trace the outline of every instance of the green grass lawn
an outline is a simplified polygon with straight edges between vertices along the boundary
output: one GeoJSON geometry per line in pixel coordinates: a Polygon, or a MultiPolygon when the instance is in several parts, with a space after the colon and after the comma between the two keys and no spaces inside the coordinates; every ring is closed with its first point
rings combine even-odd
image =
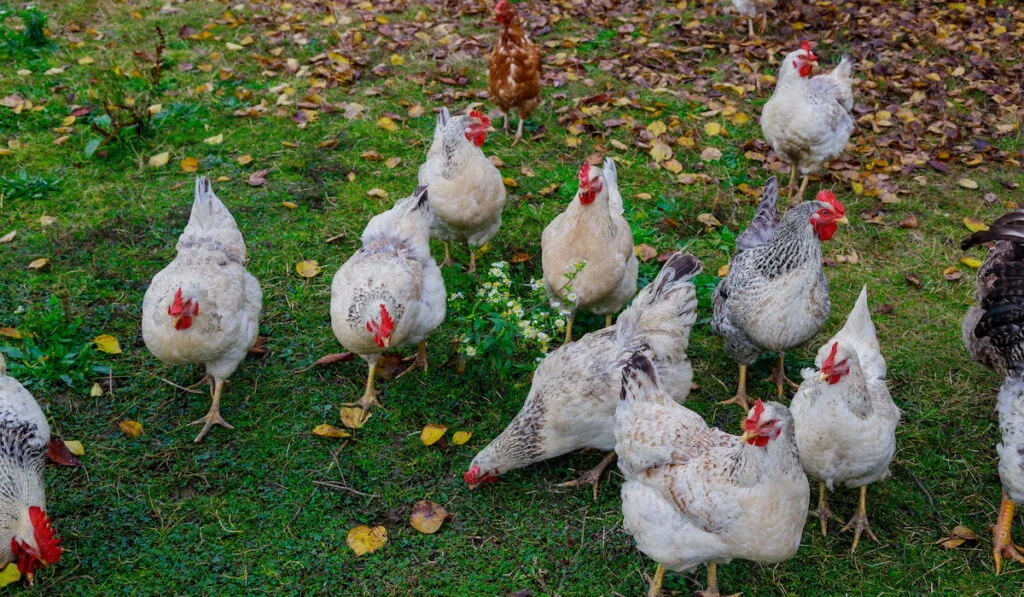
{"type": "MultiPolygon", "coordinates": [[[[517,412],[528,390],[533,357],[524,352],[501,372],[490,359],[472,359],[459,375],[453,346],[468,329],[450,319],[430,339],[431,370],[380,383],[384,407],[348,441],[312,437],[315,424],[337,423],[338,407],[361,394],[367,367],[359,360],[307,369],[318,357],[341,350],[329,329],[329,284],[370,217],[412,191],[434,127],[434,108],[486,103],[486,56],[496,34],[485,2],[168,2],[147,0],[62,2],[41,1],[47,37],[24,35],[19,17],[7,18],[0,39],[0,108],[0,235],[18,230],[12,242],[0,244],[0,326],[36,334],[31,340],[0,336],[1,350],[50,356],[24,375],[58,435],[85,444],[84,468],[48,468],[48,507],[67,549],[59,565],[42,571],[34,588],[12,585],[0,592],[46,595],[507,595],[641,595],[654,568],[621,527],[618,471],[603,482],[597,502],[588,490],[554,487],[597,462],[599,454],[575,454],[511,474],[472,493],[461,479],[470,460],[517,412]],[[266,356],[243,361],[224,392],[223,414],[236,430],[216,429],[198,446],[188,423],[207,412],[209,394],[180,391],[203,376],[201,368],[164,367],[144,349],[139,326],[142,297],[151,277],[169,262],[189,212],[194,175],[208,175],[246,237],[252,271],[263,285],[266,356]],[[421,535],[407,524],[413,503],[426,497],[454,514],[437,535],[421,535]],[[346,532],[357,524],[385,525],[390,540],[380,551],[357,558],[345,544],[346,532]],[[423,446],[418,434],[427,422],[474,432],[467,444],[423,446]],[[100,333],[118,337],[124,353],[113,357],[83,346],[100,333]],[[305,258],[320,261],[322,274],[300,279],[294,265],[305,258]],[[132,439],[117,428],[125,418],[141,422],[144,434],[132,439]],[[259,170],[267,170],[262,186],[246,183],[259,170]],[[114,128],[139,119],[144,131],[114,128]],[[167,165],[149,165],[165,151],[167,165]]],[[[849,533],[823,537],[809,520],[798,556],[776,567],[737,561],[720,572],[722,590],[755,595],[1020,595],[1024,568],[1010,563],[1000,578],[992,573],[989,533],[999,503],[994,400],[1000,380],[970,361],[961,345],[958,322],[973,297],[973,270],[959,263],[965,215],[991,221],[1020,199],[1024,12],[1015,1],[946,4],[870,1],[781,6],[760,41],[744,42],[746,24],[723,6],[697,2],[541,3],[520,6],[545,54],[545,102],[527,123],[527,140],[512,148],[510,135],[494,132],[483,148],[504,163],[510,199],[485,263],[529,256],[510,267],[515,281],[540,277],[539,233],[573,196],[578,165],[593,153],[615,157],[635,241],[662,251],[689,250],[703,260],[701,320],[691,342],[697,384],[688,405],[730,432],[738,429],[739,409],[714,404],[735,391],[736,371],[708,326],[710,294],[767,177],[785,168],[760,140],[757,117],[772,88],[778,58],[809,37],[826,67],[848,52],[859,60],[858,127],[849,152],[809,189],[834,188],[853,221],[825,245],[834,313],[816,341],[787,358],[791,378],[838,327],[866,282],[895,398],[904,415],[892,477],[869,491],[869,517],[881,543],[865,542],[851,557],[849,533]],[[948,552],[933,544],[959,523],[972,528],[982,539],[948,552]],[[658,165],[648,154],[654,135],[671,147],[677,164],[658,165]],[[706,230],[696,216],[712,212],[725,226],[706,230]],[[956,264],[963,277],[949,281],[943,271],[956,264]],[[911,214],[919,226],[899,226],[911,214]]],[[[474,295],[482,278],[446,267],[447,292],[474,295]]],[[[668,575],[665,589],[684,595],[702,587],[704,571],[668,575]]],[[[840,489],[831,503],[841,516],[853,514],[857,492],[840,489]]],[[[641,283],[654,278],[659,262],[641,264],[641,283]]],[[[598,317],[582,317],[580,334],[602,325],[598,317]]],[[[765,357],[751,372],[760,381],[773,361],[765,357]]],[[[757,381],[751,391],[768,398],[771,384],[757,381]]]]}

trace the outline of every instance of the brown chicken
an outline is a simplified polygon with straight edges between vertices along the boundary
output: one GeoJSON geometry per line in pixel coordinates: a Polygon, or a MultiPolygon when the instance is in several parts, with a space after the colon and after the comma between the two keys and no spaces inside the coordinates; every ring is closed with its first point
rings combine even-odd
{"type": "Polygon", "coordinates": [[[532,43],[522,28],[519,17],[514,8],[505,0],[500,0],[495,7],[495,18],[501,29],[497,43],[489,58],[488,81],[489,96],[505,115],[504,127],[507,133],[509,125],[509,112],[515,108],[519,114],[519,120],[513,146],[521,139],[523,131],[523,121],[539,104],[541,76],[541,60],[539,47],[532,43]]]}

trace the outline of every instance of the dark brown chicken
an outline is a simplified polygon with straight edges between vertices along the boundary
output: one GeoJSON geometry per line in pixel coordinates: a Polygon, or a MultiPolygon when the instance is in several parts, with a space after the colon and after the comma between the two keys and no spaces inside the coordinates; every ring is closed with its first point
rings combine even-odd
{"type": "Polygon", "coordinates": [[[500,0],[495,7],[495,18],[501,28],[497,44],[489,57],[488,86],[490,98],[505,114],[504,129],[508,131],[510,110],[517,109],[519,116],[519,121],[513,146],[521,139],[523,131],[523,121],[540,104],[541,64],[540,49],[531,41],[523,30],[517,13],[507,0],[500,0]]]}

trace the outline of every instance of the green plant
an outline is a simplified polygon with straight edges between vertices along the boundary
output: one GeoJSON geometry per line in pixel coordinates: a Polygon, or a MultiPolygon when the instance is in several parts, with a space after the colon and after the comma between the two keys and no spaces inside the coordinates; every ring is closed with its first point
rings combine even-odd
{"type": "Polygon", "coordinates": [[[474,297],[468,298],[460,292],[453,293],[448,300],[449,313],[462,331],[459,352],[463,358],[479,358],[488,362],[501,374],[508,374],[514,363],[514,359],[526,356],[529,360],[521,364],[523,368],[532,368],[535,362],[548,352],[552,338],[565,330],[567,314],[549,306],[543,283],[534,279],[527,284],[514,282],[509,276],[507,261],[492,263],[474,297]]]}
{"type": "Polygon", "coordinates": [[[23,198],[28,199],[42,199],[59,190],[62,182],[62,178],[51,178],[41,175],[29,174],[26,169],[20,168],[16,174],[11,177],[0,175],[0,196],[9,199],[23,198]]]}
{"type": "Polygon", "coordinates": [[[85,337],[81,317],[67,322],[60,300],[52,296],[45,306],[39,306],[29,309],[18,328],[20,336],[20,347],[11,345],[0,346],[0,351],[7,356],[9,373],[27,387],[45,385],[58,380],[70,387],[79,389],[88,387],[90,377],[110,374],[109,367],[94,364],[95,349],[92,342],[85,337]]]}
{"type": "Polygon", "coordinates": [[[5,6],[0,6],[0,50],[11,55],[28,52],[33,52],[52,47],[45,30],[48,19],[47,14],[35,7],[30,6],[22,10],[16,11],[5,6]],[[21,26],[11,24],[11,16],[20,18],[21,26]]]}

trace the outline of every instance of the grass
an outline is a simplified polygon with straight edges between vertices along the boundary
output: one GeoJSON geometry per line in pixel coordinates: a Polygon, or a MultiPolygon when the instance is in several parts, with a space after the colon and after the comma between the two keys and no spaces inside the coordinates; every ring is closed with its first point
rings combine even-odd
{"type": "MultiPolygon", "coordinates": [[[[59,303],[67,330],[50,351],[60,357],[103,332],[121,339],[122,356],[88,352],[86,365],[112,368],[72,385],[42,376],[33,388],[57,434],[86,444],[85,469],[47,469],[48,506],[68,550],[59,565],[41,573],[35,588],[9,587],[0,592],[46,595],[269,594],[500,595],[528,589],[535,595],[640,595],[653,568],[622,529],[616,470],[598,495],[553,487],[597,462],[599,454],[576,454],[510,474],[492,486],[470,493],[460,477],[471,459],[514,416],[529,388],[528,367],[500,374],[483,360],[457,375],[452,341],[466,331],[449,320],[430,339],[431,372],[382,383],[384,409],[346,443],[311,437],[313,425],[337,421],[337,407],[359,396],[367,369],[359,360],[305,370],[317,357],[340,350],[329,327],[329,285],[369,217],[410,192],[435,124],[430,107],[468,105],[484,87],[486,62],[468,36],[489,47],[495,30],[476,4],[378,7],[306,2],[229,5],[131,0],[127,2],[41,3],[52,45],[24,44],[12,16],[0,52],[16,66],[0,72],[0,85],[33,105],[0,109],[0,234],[17,228],[16,240],[0,246],[5,282],[0,287],[0,328],[45,329],[33,313],[59,303]],[[176,390],[201,378],[201,369],[163,366],[145,351],[139,326],[142,296],[151,277],[173,258],[173,246],[188,217],[193,175],[179,168],[183,158],[195,158],[239,222],[265,296],[262,327],[270,354],[243,362],[225,392],[223,414],[237,429],[216,429],[198,446],[187,423],[206,412],[209,395],[176,390]],[[86,157],[105,98],[89,90],[162,104],[147,130],[124,132],[86,157]],[[406,524],[413,503],[427,497],[455,514],[438,535],[420,535],[406,524]],[[347,531],[358,524],[385,525],[390,542],[375,554],[357,557],[344,545],[347,531]],[[418,432],[430,422],[475,432],[464,446],[423,447],[418,432]],[[155,51],[157,24],[167,35],[161,82],[152,86],[146,59],[130,51],[155,51]],[[427,109],[390,132],[375,124],[386,111],[402,116],[416,103],[427,109]],[[351,78],[316,57],[331,50],[346,56],[359,78],[351,78]],[[300,128],[293,118],[301,101],[331,104],[300,128]],[[293,272],[299,259],[318,259],[325,271],[308,281],[293,272]],[[142,422],[146,433],[134,440],[117,430],[124,418],[142,422]],[[395,168],[360,157],[370,150],[402,160],[395,168]],[[426,20],[428,41],[395,32],[426,20]],[[255,119],[231,115],[263,101],[267,108],[255,119]],[[260,168],[269,170],[263,187],[245,183],[260,168]],[[169,165],[150,168],[149,157],[167,151],[169,165]],[[52,261],[41,271],[25,267],[41,256],[52,261]],[[97,108],[64,124],[77,106],[97,108]],[[386,202],[366,195],[374,187],[389,193],[386,202]],[[334,491],[316,481],[342,484],[355,492],[334,491]],[[358,118],[344,116],[353,103],[364,106],[358,118]],[[90,397],[92,381],[107,391],[90,397]],[[202,143],[220,133],[223,144],[202,143]]],[[[721,569],[722,588],[751,595],[1018,595],[1024,568],[1011,564],[1000,578],[992,574],[987,531],[999,505],[994,398],[1000,380],[969,361],[959,341],[959,319],[973,297],[972,271],[950,283],[941,272],[959,260],[964,215],[993,220],[1018,196],[1002,183],[1021,182],[1019,116],[971,93],[948,97],[964,119],[976,112],[1018,123],[1017,130],[990,140],[1008,157],[968,165],[954,152],[949,176],[923,167],[900,173],[897,151],[880,145],[886,131],[862,122],[847,162],[871,181],[886,173],[904,191],[896,204],[854,192],[838,170],[810,186],[835,188],[854,218],[824,249],[828,258],[858,252],[859,263],[828,267],[834,313],[816,343],[838,329],[864,282],[873,307],[890,304],[893,312],[874,316],[889,364],[893,397],[904,412],[893,476],[869,491],[871,523],[880,539],[849,556],[850,535],[822,536],[810,521],[796,559],[774,567],[738,562],[721,569]],[[932,544],[958,523],[974,528],[983,541],[947,552],[932,544]],[[909,213],[921,220],[916,230],[895,225],[909,213]],[[979,190],[960,188],[958,178],[974,179],[979,190]],[[864,221],[882,209],[882,225],[864,221]]],[[[766,46],[738,46],[735,57],[725,51],[746,25],[718,8],[690,6],[586,20],[588,7],[553,6],[546,33],[546,103],[528,123],[541,137],[510,148],[510,137],[495,132],[483,147],[504,162],[503,175],[514,180],[502,227],[484,263],[527,253],[532,259],[511,266],[513,279],[524,282],[540,274],[539,232],[573,195],[576,168],[592,151],[615,156],[636,243],[692,251],[706,263],[700,284],[705,322],[708,295],[756,201],[740,185],[761,186],[769,172],[741,146],[761,136],[755,120],[771,86],[736,96],[712,83],[748,83],[777,69],[769,60],[800,37],[783,18],[770,24],[766,46]],[[635,144],[654,120],[669,125],[669,138],[693,138],[695,147],[672,144],[684,173],[706,174],[710,181],[682,185],[635,144]],[[602,93],[630,100],[591,117],[575,100],[602,93]],[[708,111],[731,106],[750,117],[744,124],[708,111]],[[712,212],[727,228],[706,231],[695,217],[712,212]],[[682,73],[679,85],[659,90],[658,72],[682,73]],[[724,125],[729,136],[709,137],[702,130],[709,119],[724,125]],[[698,156],[707,145],[722,150],[723,160],[704,163],[698,156]],[[703,46],[684,41],[697,30],[716,42],[703,46]],[[638,123],[603,129],[609,117],[638,123]]],[[[724,429],[737,430],[738,410],[714,404],[732,393],[737,372],[704,322],[693,333],[696,392],[688,404],[724,429]]],[[[867,48],[879,28],[851,2],[830,10],[853,15],[822,47],[858,48],[884,70],[892,65],[867,48]]],[[[910,57],[948,65],[958,55],[902,24],[892,42],[912,48],[910,57]]],[[[869,110],[898,109],[911,91],[894,79],[858,100],[869,110]]],[[[446,267],[447,291],[473,295],[479,278],[446,267]]],[[[687,595],[704,582],[701,573],[668,575],[666,589],[687,595]]],[[[995,3],[993,21],[1019,33],[1023,21],[1011,3],[995,3]]],[[[976,35],[971,20],[952,9],[938,18],[960,36],[976,35]]],[[[857,492],[840,489],[831,502],[841,516],[852,514],[857,492]]],[[[791,376],[812,361],[814,343],[788,357],[791,376]]],[[[997,66],[1019,72],[1020,52],[1007,44],[997,66]]],[[[0,346],[23,350],[26,341],[0,337],[0,346]]],[[[583,317],[579,332],[597,329],[600,318],[583,317]]],[[[657,274],[653,260],[640,267],[643,282],[657,274]]],[[[758,381],[751,390],[768,397],[771,385],[758,381]]],[[[955,92],[967,83],[952,76],[944,83],[955,92]]],[[[767,358],[751,374],[767,375],[767,358]]]]}

